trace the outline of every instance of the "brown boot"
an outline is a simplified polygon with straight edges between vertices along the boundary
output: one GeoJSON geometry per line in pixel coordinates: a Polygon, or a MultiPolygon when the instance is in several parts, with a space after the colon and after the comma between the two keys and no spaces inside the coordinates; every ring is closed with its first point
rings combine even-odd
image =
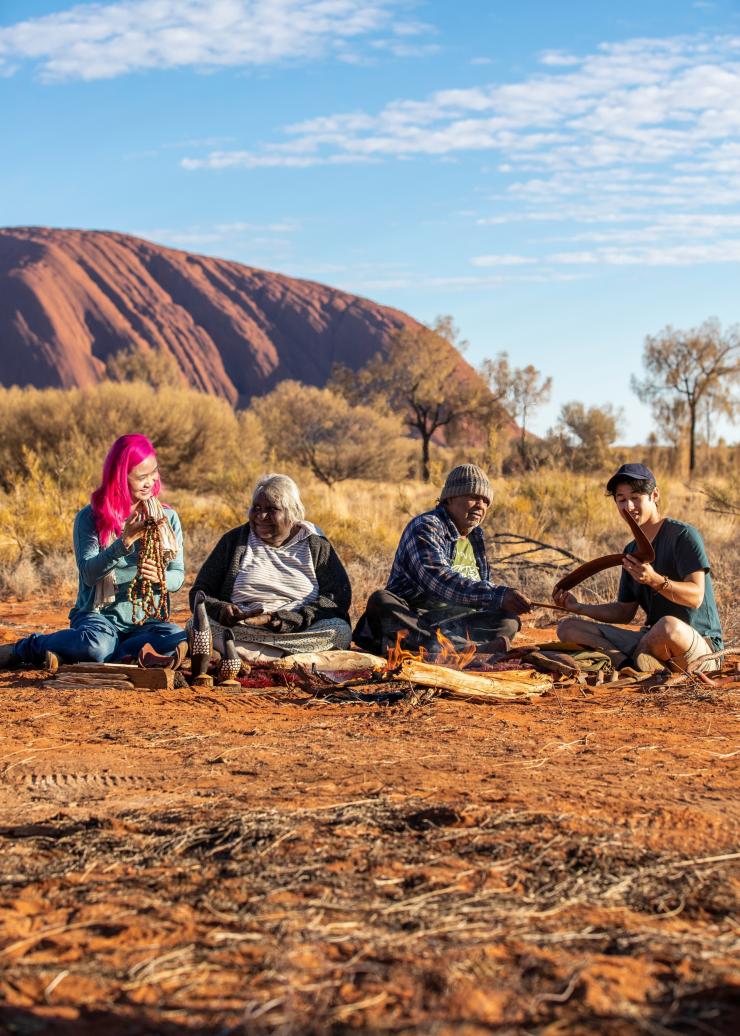
{"type": "Polygon", "coordinates": [[[15,652],[15,644],[4,644],[0,646],[0,670],[7,669],[14,669],[19,668],[22,664],[15,652]]]}
{"type": "Polygon", "coordinates": [[[504,635],[500,635],[490,641],[482,643],[478,647],[478,652],[489,655],[504,656],[511,650],[511,642],[509,638],[504,635]]]}
{"type": "Polygon", "coordinates": [[[651,673],[660,671],[667,668],[667,663],[646,652],[639,652],[632,656],[632,662],[634,667],[638,672],[645,673],[651,673]]]}

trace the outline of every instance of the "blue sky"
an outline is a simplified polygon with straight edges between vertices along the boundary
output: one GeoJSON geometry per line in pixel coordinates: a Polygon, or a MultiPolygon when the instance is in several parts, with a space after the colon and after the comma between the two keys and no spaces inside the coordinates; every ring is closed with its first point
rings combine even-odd
{"type": "Polygon", "coordinates": [[[424,322],[450,312],[468,340],[471,363],[506,349],[515,365],[533,363],[554,380],[553,401],[535,418],[535,430],[545,431],[567,400],[620,404],[626,412],[621,439],[628,443],[646,438],[651,418],[629,390],[629,375],[639,372],[644,336],[669,324],[687,328],[715,315],[727,326],[740,320],[740,1],[730,0],[621,0],[617,4],[555,0],[135,0],[71,4],[62,0],[0,0],[0,114],[4,152],[0,168],[0,225],[45,225],[120,230],[171,245],[329,283],[405,310],[424,322]]]}

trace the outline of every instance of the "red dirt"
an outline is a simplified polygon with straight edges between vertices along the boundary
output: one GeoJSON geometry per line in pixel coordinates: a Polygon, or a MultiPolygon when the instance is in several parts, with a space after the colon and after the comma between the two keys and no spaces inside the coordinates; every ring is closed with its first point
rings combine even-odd
{"type": "MultiPolygon", "coordinates": [[[[439,698],[396,706],[300,702],[290,693],[59,691],[39,672],[0,676],[4,720],[0,732],[0,843],[2,847],[0,1032],[123,1033],[456,1033],[735,1033],[740,1023],[736,980],[737,822],[737,682],[649,691],[614,687],[569,689],[523,706],[466,705],[439,698]]],[[[64,610],[49,605],[0,604],[0,641],[64,624],[64,610]]]]}

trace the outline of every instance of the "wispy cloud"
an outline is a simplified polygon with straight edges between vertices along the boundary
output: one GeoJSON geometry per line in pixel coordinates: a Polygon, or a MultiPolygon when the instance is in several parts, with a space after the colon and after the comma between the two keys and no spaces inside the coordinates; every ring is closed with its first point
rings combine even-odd
{"type": "Polygon", "coordinates": [[[270,223],[257,223],[245,221],[233,221],[207,225],[199,224],[176,228],[164,227],[135,228],[132,233],[136,236],[175,248],[214,250],[221,248],[240,246],[267,246],[280,249],[288,239],[302,229],[302,222],[292,218],[286,218],[270,223]]]}
{"type": "Polygon", "coordinates": [[[411,289],[415,291],[424,290],[431,292],[446,291],[446,292],[476,290],[501,287],[513,284],[538,284],[558,282],[565,283],[584,280],[591,276],[591,272],[583,271],[575,272],[545,268],[531,272],[507,272],[484,275],[451,275],[437,276],[403,275],[364,279],[353,271],[344,277],[344,285],[346,289],[362,294],[368,294],[398,290],[405,291],[411,289]]]}
{"type": "Polygon", "coordinates": [[[691,244],[675,244],[665,247],[614,248],[610,247],[584,252],[566,252],[553,254],[548,257],[549,263],[572,265],[591,265],[595,264],[621,266],[636,265],[659,266],[687,266],[706,263],[740,263],[740,239],[730,239],[719,242],[691,244]]]}
{"type": "MultiPolygon", "coordinates": [[[[338,159],[365,160],[374,157],[413,157],[468,152],[499,152],[511,168],[544,170],[576,173],[627,164],[650,165],[705,155],[740,131],[740,38],[638,40],[603,46],[597,53],[578,60],[562,55],[556,59],[566,69],[540,74],[509,84],[441,90],[422,100],[396,100],[376,114],[359,111],[318,117],[285,127],[285,140],[269,144],[256,152],[218,152],[214,164],[222,166],[226,155],[233,154],[234,164],[283,163],[287,154],[320,163],[338,159]]],[[[549,68],[556,58],[551,54],[543,57],[549,68]]]]}
{"type": "Polygon", "coordinates": [[[194,66],[203,70],[226,66],[258,66],[330,56],[351,58],[363,41],[402,57],[424,52],[424,44],[413,43],[414,38],[429,32],[429,27],[400,16],[401,0],[120,0],[112,3],[81,3],[61,12],[22,21],[0,29],[0,74],[11,74],[24,63],[34,63],[44,80],[79,78],[89,80],[111,78],[134,71],[194,66]]]}
{"type": "MultiPolygon", "coordinates": [[[[183,159],[184,169],[295,167],[475,156],[494,157],[494,172],[480,172],[501,186],[488,200],[489,210],[474,217],[478,225],[584,223],[589,226],[621,224],[642,226],[644,250],[590,251],[598,262],[616,263],[618,254],[647,262],[716,262],[721,250],[703,246],[731,232],[722,215],[737,212],[740,201],[740,37],[727,35],[631,40],[603,45],[587,56],[551,51],[540,55],[542,71],[518,81],[440,90],[420,99],[398,99],[376,112],[359,110],[324,115],[284,127],[281,137],[249,150],[223,148],[183,159]],[[696,249],[646,249],[664,233],[677,234],[684,230],[696,249]],[[683,213],[697,217],[682,224],[669,218],[683,213]]],[[[494,251],[474,259],[476,265],[511,265],[518,257],[494,251]]],[[[615,244],[630,243],[627,229],[623,240],[614,238],[615,244]]]]}
{"type": "Polygon", "coordinates": [[[543,53],[540,60],[543,65],[560,67],[575,66],[581,64],[581,59],[575,56],[562,51],[549,50],[543,53]]]}
{"type": "Polygon", "coordinates": [[[536,261],[532,258],[519,255],[494,254],[475,257],[471,260],[471,264],[478,267],[514,266],[530,264],[536,261]]]}

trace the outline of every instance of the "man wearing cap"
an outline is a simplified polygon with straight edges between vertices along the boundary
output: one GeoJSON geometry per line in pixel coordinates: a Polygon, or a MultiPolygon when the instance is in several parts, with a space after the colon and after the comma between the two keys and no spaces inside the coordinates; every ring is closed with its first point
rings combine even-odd
{"type": "Polygon", "coordinates": [[[617,601],[606,604],[584,604],[566,590],[552,594],[558,605],[587,619],[566,618],[558,626],[558,636],[562,640],[601,650],[610,655],[615,668],[630,666],[643,672],[667,667],[680,671],[709,671],[719,668],[720,659],[712,656],[723,650],[722,632],[714,595],[709,561],[699,532],[692,526],[660,514],[658,489],[653,471],[641,464],[625,464],[608,480],[606,492],[613,497],[620,515],[630,514],[652,544],[656,557],[650,565],[631,558],[636,548],[634,540],[626,546],[617,601]],[[615,624],[630,624],[640,606],[647,615],[642,630],[626,630],[615,624]]]}
{"type": "Polygon", "coordinates": [[[448,475],[436,507],[412,519],[402,533],[386,588],[370,595],[366,609],[354,632],[355,644],[376,653],[384,653],[395,644],[398,632],[404,632],[403,647],[415,651],[422,647],[432,655],[439,646],[436,634],[438,629],[459,649],[472,640],[483,653],[504,653],[521,625],[519,615],[530,610],[529,600],[516,590],[490,582],[483,534],[480,527],[492,499],[491,485],[481,469],[470,463],[455,467],[448,475]]]}

